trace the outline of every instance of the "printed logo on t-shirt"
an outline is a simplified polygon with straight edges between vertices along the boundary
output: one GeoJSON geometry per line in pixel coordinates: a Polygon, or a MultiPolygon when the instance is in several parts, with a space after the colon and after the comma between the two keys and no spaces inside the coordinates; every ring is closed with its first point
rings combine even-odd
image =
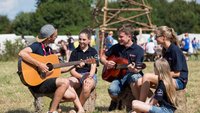
{"type": "Polygon", "coordinates": [[[163,96],[163,91],[160,89],[157,90],[157,95],[159,96],[163,96]]]}

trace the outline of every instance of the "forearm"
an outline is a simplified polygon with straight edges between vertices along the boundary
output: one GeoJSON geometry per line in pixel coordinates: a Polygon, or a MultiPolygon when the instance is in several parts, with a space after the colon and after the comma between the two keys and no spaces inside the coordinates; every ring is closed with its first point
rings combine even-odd
{"type": "Polygon", "coordinates": [[[170,74],[172,77],[179,77],[180,76],[180,72],[177,72],[171,71],[170,74]]]}
{"type": "Polygon", "coordinates": [[[61,73],[65,73],[70,71],[74,68],[76,67],[74,66],[71,66],[67,67],[61,68],[61,73]]]}
{"type": "Polygon", "coordinates": [[[90,75],[91,76],[93,76],[94,75],[96,71],[96,66],[97,68],[96,64],[91,64],[90,75]]]}
{"type": "Polygon", "coordinates": [[[74,69],[73,68],[70,72],[70,74],[74,77],[78,78],[78,79],[82,78],[82,75],[79,73],[74,69]]]}
{"type": "Polygon", "coordinates": [[[107,61],[108,62],[105,55],[104,55],[100,58],[100,62],[104,65],[106,65],[107,61]]]}
{"type": "Polygon", "coordinates": [[[33,58],[29,55],[31,52],[21,51],[20,50],[19,56],[22,57],[23,60],[34,65],[35,66],[39,66],[40,62],[33,58]]]}
{"type": "Polygon", "coordinates": [[[157,100],[152,97],[152,99],[151,99],[149,104],[151,105],[155,105],[159,102],[157,100]]]}

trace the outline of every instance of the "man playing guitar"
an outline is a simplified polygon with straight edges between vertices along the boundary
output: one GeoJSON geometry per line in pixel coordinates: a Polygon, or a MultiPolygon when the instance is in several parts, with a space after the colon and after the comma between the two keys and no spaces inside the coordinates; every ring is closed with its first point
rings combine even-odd
{"type": "MultiPolygon", "coordinates": [[[[76,92],[71,89],[70,88],[69,84],[69,80],[65,78],[57,77],[53,77],[55,78],[49,78],[47,79],[43,82],[38,85],[34,86],[28,86],[33,92],[38,93],[48,94],[49,93],[54,93],[54,95],[50,109],[48,113],[57,113],[57,108],[61,100],[66,101],[70,99],[71,100],[73,100],[77,107],[79,111],[83,111],[84,113],[84,110],[78,98],[76,92]]],[[[43,73],[48,73],[49,71],[49,67],[44,63],[37,60],[30,56],[32,55],[29,54],[33,53],[38,55],[47,56],[52,54],[52,49],[48,46],[50,43],[54,43],[54,41],[57,37],[57,31],[54,27],[54,26],[50,24],[45,24],[40,30],[39,36],[36,38],[37,42],[35,42],[31,45],[30,46],[25,48],[19,52],[19,56],[21,57],[23,61],[27,62],[38,68],[39,71],[43,73]]],[[[62,67],[61,72],[65,72],[69,71],[69,67],[65,68],[63,68],[62,67]]],[[[32,73],[30,73],[30,77],[32,73]]]]}
{"type": "Polygon", "coordinates": [[[109,57],[115,55],[113,56],[124,58],[128,60],[128,64],[125,75],[121,76],[121,74],[119,78],[116,78],[112,81],[110,86],[108,90],[109,93],[111,98],[112,98],[111,103],[108,110],[111,111],[116,109],[117,105],[117,99],[122,90],[122,89],[125,85],[129,85],[131,88],[133,95],[136,99],[140,96],[139,95],[137,91],[137,87],[134,85],[137,80],[141,77],[142,77],[143,73],[142,73],[141,69],[137,69],[133,64],[142,63],[144,58],[144,50],[139,46],[135,43],[133,43],[132,39],[132,35],[131,28],[126,28],[122,27],[118,32],[118,44],[114,45],[100,57],[101,62],[107,69],[116,68],[116,62],[112,61],[113,60],[108,60],[109,57]]]}

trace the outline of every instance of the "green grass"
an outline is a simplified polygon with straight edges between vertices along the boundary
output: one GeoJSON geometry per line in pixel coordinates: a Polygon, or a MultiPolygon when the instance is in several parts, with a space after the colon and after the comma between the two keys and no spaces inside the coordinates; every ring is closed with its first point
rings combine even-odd
{"type": "MultiPolygon", "coordinates": [[[[33,99],[32,95],[31,94],[27,88],[21,82],[17,74],[16,75],[17,67],[17,62],[15,61],[10,61],[8,62],[0,62],[0,113],[30,113],[34,112],[33,99]]],[[[200,61],[188,61],[189,73],[189,81],[187,87],[187,91],[186,95],[187,99],[187,103],[188,113],[200,113],[200,100],[199,102],[200,96],[200,70],[199,72],[200,66],[200,61]]],[[[108,96],[107,90],[109,83],[102,80],[101,77],[101,71],[102,67],[100,67],[98,73],[99,73],[98,80],[97,90],[96,108],[95,113],[107,113],[107,109],[109,105],[110,99],[109,94],[108,96]]],[[[44,98],[44,111],[47,111],[48,109],[50,99],[48,98],[44,98]]],[[[146,72],[152,72],[152,63],[147,63],[147,68],[143,71],[146,72]]],[[[64,109],[65,111],[67,107],[73,107],[73,105],[70,101],[70,103],[64,103],[61,105],[64,109]]],[[[111,113],[125,113],[125,111],[115,111],[111,113]]],[[[63,76],[65,76],[65,77],[69,76],[69,74],[63,76]]],[[[68,112],[64,111],[64,113],[68,112]]]]}

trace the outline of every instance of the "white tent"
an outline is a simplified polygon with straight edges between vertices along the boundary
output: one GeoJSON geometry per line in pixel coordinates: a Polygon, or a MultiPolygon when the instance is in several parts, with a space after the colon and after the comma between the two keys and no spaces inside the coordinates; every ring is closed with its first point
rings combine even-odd
{"type": "Polygon", "coordinates": [[[10,41],[12,41],[13,42],[19,37],[14,34],[1,34],[0,37],[0,54],[2,54],[2,52],[3,52],[5,48],[4,43],[7,41],[5,40],[10,41]]]}

